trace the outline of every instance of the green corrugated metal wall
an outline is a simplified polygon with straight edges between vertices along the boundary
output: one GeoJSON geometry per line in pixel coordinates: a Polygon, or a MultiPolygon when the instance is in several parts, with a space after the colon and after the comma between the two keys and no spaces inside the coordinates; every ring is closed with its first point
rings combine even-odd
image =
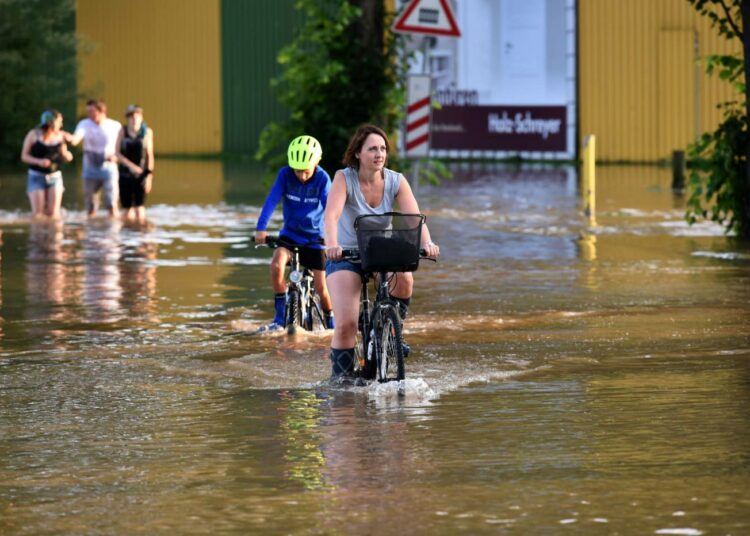
{"type": "Polygon", "coordinates": [[[276,60],[279,50],[292,40],[304,16],[293,8],[294,0],[221,0],[222,81],[224,132],[224,151],[232,153],[252,153],[256,151],[260,132],[269,121],[286,117],[288,113],[277,101],[270,85],[271,79],[279,75],[281,70],[276,60]]]}

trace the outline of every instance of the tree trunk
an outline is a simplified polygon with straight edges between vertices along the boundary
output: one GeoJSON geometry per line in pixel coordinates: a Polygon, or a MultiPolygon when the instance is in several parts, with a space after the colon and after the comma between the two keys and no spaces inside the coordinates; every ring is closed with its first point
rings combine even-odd
{"type": "Polygon", "coordinates": [[[382,50],[383,44],[383,9],[382,0],[349,0],[350,4],[362,8],[362,16],[359,24],[357,25],[361,40],[369,48],[376,50],[382,50]]]}

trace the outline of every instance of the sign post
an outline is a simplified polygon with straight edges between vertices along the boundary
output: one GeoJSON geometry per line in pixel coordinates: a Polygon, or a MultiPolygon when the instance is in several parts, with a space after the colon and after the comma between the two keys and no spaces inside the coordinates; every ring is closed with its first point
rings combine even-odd
{"type": "Polygon", "coordinates": [[[429,133],[431,110],[431,77],[428,73],[423,75],[412,75],[408,76],[407,95],[407,111],[405,145],[407,157],[427,157],[429,149],[429,133]]]}
{"type": "MultiPolygon", "coordinates": [[[[405,149],[407,157],[416,159],[428,156],[429,152],[432,85],[432,80],[427,59],[427,51],[425,50],[423,61],[423,74],[409,76],[407,83],[407,115],[405,131],[405,149]]],[[[449,0],[411,0],[391,27],[394,32],[423,34],[429,36],[460,37],[460,32],[450,5],[449,0]]],[[[414,187],[418,185],[418,162],[416,162],[413,174],[414,187]]]]}

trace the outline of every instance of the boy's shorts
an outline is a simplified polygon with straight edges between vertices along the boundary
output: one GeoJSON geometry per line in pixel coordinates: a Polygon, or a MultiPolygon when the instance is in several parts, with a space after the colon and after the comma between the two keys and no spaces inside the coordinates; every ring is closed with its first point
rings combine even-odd
{"type": "MultiPolygon", "coordinates": [[[[324,270],[326,260],[324,250],[316,248],[304,246],[299,247],[299,256],[300,264],[305,267],[312,270],[324,270]]],[[[292,246],[298,245],[298,244],[286,237],[281,236],[280,241],[281,245],[288,244],[292,246]]]]}

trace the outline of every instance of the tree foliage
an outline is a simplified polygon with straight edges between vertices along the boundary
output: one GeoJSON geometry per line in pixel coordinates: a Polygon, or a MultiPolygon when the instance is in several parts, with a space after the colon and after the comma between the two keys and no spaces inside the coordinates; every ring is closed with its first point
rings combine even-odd
{"type": "Polygon", "coordinates": [[[748,197],[746,170],[746,148],[748,141],[748,131],[747,118],[742,109],[730,102],[725,108],[725,116],[723,121],[715,132],[703,134],[699,141],[689,147],[689,154],[692,160],[692,169],[689,183],[690,191],[687,218],[690,223],[695,223],[698,218],[707,218],[722,224],[728,232],[732,231],[741,236],[750,236],[744,204],[748,197]]]}
{"type": "Polygon", "coordinates": [[[292,138],[304,132],[316,137],[323,147],[322,166],[331,174],[342,166],[340,161],[349,139],[357,126],[365,122],[375,123],[392,134],[403,116],[405,61],[401,61],[405,49],[403,37],[388,31],[393,15],[385,11],[384,0],[298,0],[294,6],[305,14],[305,21],[294,40],[280,51],[278,58],[283,70],[281,75],[272,81],[278,100],[291,112],[288,120],[269,123],[261,133],[257,157],[274,170],[285,164],[286,147],[292,138]]]}
{"type": "MultiPolygon", "coordinates": [[[[750,152],[750,138],[748,124],[748,103],[747,88],[748,56],[715,55],[706,57],[706,70],[708,74],[718,74],[719,78],[732,84],[738,93],[738,100],[720,104],[725,116],[716,131],[703,134],[698,141],[688,147],[688,154],[691,164],[689,195],[686,217],[690,223],[694,223],[700,218],[707,218],[722,224],[727,232],[732,232],[742,237],[750,237],[750,170],[747,165],[750,152]]],[[[750,6],[750,0],[688,0],[698,12],[709,18],[719,34],[729,39],[738,39],[745,42],[743,18],[750,6]]]]}
{"type": "Polygon", "coordinates": [[[720,35],[729,39],[737,38],[742,39],[741,21],[740,0],[687,0],[700,14],[709,18],[712,24],[718,31],[720,35]]]}
{"type": "Polygon", "coordinates": [[[74,120],[76,100],[76,37],[74,32],[75,0],[0,0],[0,125],[0,161],[7,162],[18,161],[23,138],[28,130],[38,123],[41,112],[48,108],[59,109],[69,122],[74,120]]]}

